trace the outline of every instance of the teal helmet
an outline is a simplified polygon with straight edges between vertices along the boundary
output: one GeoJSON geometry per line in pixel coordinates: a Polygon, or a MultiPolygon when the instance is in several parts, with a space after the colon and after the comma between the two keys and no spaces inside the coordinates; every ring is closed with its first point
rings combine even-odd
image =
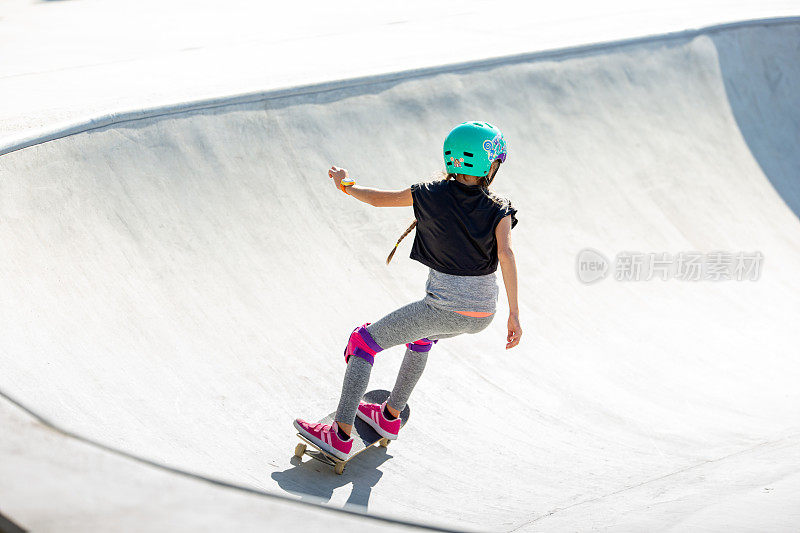
{"type": "Polygon", "coordinates": [[[507,153],[506,142],[500,129],[487,122],[469,121],[458,125],[450,131],[445,140],[443,148],[446,172],[450,173],[461,174],[479,177],[486,177],[494,160],[505,161],[507,153]]]}

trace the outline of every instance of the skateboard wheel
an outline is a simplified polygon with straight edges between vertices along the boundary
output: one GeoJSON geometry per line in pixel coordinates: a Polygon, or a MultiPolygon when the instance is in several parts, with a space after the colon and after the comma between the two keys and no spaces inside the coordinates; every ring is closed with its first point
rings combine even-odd
{"type": "Polygon", "coordinates": [[[380,446],[384,447],[384,448],[388,447],[389,443],[390,443],[390,439],[386,438],[382,438],[379,442],[380,446]]]}
{"type": "Polygon", "coordinates": [[[337,475],[342,475],[344,471],[345,467],[345,463],[341,462],[340,462],[335,465],[334,470],[337,475]]]}
{"type": "Polygon", "coordinates": [[[306,450],[306,444],[302,443],[299,443],[296,447],[294,453],[295,457],[301,458],[305,452],[306,450]]]}

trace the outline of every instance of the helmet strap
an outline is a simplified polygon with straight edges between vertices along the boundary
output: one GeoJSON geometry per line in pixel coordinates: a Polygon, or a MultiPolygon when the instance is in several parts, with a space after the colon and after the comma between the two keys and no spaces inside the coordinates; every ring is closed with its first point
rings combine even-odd
{"type": "MultiPolygon", "coordinates": [[[[487,187],[490,186],[496,175],[498,170],[499,172],[499,168],[502,163],[503,162],[500,162],[491,177],[492,178],[488,178],[488,172],[487,175],[487,187]]],[[[494,163],[493,161],[490,167],[490,173],[491,171],[491,167],[492,167],[494,163]]],[[[496,160],[494,161],[498,161],[500,160],[496,160]]]]}

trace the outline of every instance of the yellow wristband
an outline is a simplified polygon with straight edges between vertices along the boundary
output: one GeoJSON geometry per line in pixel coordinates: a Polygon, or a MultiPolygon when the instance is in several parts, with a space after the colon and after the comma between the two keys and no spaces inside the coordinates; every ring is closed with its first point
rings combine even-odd
{"type": "Polygon", "coordinates": [[[350,195],[351,194],[347,191],[345,187],[354,185],[355,184],[355,180],[351,178],[344,178],[340,183],[340,189],[346,194],[350,195]]]}

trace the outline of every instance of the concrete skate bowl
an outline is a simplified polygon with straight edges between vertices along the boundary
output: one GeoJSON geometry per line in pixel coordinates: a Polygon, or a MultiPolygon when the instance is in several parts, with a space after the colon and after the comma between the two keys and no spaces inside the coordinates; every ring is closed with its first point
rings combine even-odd
{"type": "MultiPolygon", "coordinates": [[[[134,518],[139,531],[154,527],[147,512],[157,491],[148,479],[129,485],[124,501],[106,488],[109,477],[124,485],[128,473],[163,465],[173,499],[163,504],[247,521],[229,499],[210,507],[174,495],[206,481],[182,477],[181,471],[226,483],[228,492],[266,501],[300,500],[317,504],[326,523],[345,529],[339,508],[455,529],[506,531],[725,529],[791,530],[800,526],[800,368],[798,360],[800,113],[800,23],[784,19],[750,22],[639,40],[502,59],[102,118],[5,151],[0,160],[0,387],[9,434],[0,438],[0,510],[30,528],[45,530],[68,514],[75,524],[134,518]],[[502,126],[510,142],[509,159],[498,175],[495,188],[518,207],[520,223],[512,234],[520,276],[523,343],[505,352],[505,299],[493,324],[481,334],[440,341],[412,398],[413,419],[392,447],[367,451],[338,476],[320,462],[293,460],[293,418],[322,416],[336,406],[344,368],[341,352],[351,329],[423,296],[426,269],[408,259],[408,238],[388,269],[384,258],[413,216],[410,208],[374,209],[336,191],[325,174],[331,163],[346,166],[363,185],[398,189],[427,178],[440,167],[440,142],[453,123],[472,117],[502,126]],[[576,277],[576,256],[586,247],[612,258],[619,253],[761,253],[758,280],[617,280],[612,269],[607,279],[587,286],[576,277]],[[76,442],[102,454],[114,449],[152,464],[101,462],[64,467],[76,442]],[[48,430],[52,447],[33,457],[35,434],[48,430]]],[[[391,388],[403,351],[395,347],[379,355],[370,386],[391,388]]],[[[288,506],[255,518],[303,529],[288,506]]]]}

